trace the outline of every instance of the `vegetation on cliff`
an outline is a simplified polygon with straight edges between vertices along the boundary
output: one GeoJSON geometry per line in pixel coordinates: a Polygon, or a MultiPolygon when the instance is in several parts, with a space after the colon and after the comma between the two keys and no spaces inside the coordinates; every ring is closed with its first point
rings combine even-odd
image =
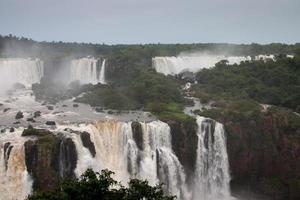
{"type": "Polygon", "coordinates": [[[231,185],[234,192],[247,189],[251,191],[264,194],[274,199],[300,199],[300,186],[299,182],[300,178],[300,115],[294,112],[300,112],[300,55],[297,51],[294,58],[289,58],[283,55],[276,56],[275,60],[243,62],[239,65],[227,65],[226,62],[220,62],[213,68],[209,69],[205,69],[197,73],[197,78],[198,84],[194,85],[192,89],[194,95],[200,98],[202,102],[212,101],[213,109],[205,110],[199,114],[216,120],[224,124],[227,134],[227,146],[232,175],[232,180],[231,185]]]}
{"type": "Polygon", "coordinates": [[[233,191],[247,188],[253,191],[267,195],[274,199],[300,199],[300,187],[299,183],[300,177],[300,116],[286,109],[273,106],[265,109],[254,101],[240,101],[238,102],[232,102],[225,106],[202,112],[201,115],[212,118],[224,124],[227,134],[227,145],[232,175],[232,182],[231,184],[233,191]]]}
{"type": "Polygon", "coordinates": [[[117,200],[135,200],[139,199],[158,200],[172,200],[176,198],[172,196],[165,195],[162,189],[161,185],[154,186],[150,186],[147,181],[142,181],[137,179],[133,179],[128,183],[128,187],[123,186],[112,178],[113,172],[106,170],[102,170],[101,173],[95,172],[89,169],[78,179],[68,179],[64,180],[57,191],[51,192],[44,192],[36,193],[29,197],[28,196],[28,200],[92,200],[96,199],[117,200]]]}
{"type": "Polygon", "coordinates": [[[238,100],[245,99],[243,100],[251,99],[261,103],[270,104],[280,106],[287,107],[295,111],[300,112],[300,55],[297,55],[293,58],[289,58],[283,55],[281,56],[277,56],[275,61],[272,60],[264,61],[263,60],[250,62],[244,62],[239,65],[226,65],[226,63],[220,63],[216,65],[216,67],[209,69],[205,69],[197,73],[197,78],[198,84],[194,87],[195,95],[203,100],[238,100]]]}

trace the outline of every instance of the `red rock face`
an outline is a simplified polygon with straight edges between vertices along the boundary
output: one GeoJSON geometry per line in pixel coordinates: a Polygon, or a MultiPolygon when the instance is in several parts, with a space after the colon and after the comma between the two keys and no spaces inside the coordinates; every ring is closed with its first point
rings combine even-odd
{"type": "Polygon", "coordinates": [[[174,120],[169,120],[165,122],[170,126],[171,130],[172,140],[172,146],[175,153],[179,160],[182,164],[188,176],[188,180],[192,175],[195,167],[196,159],[196,155],[198,139],[196,133],[197,127],[196,123],[190,122],[186,123],[174,120]]]}
{"type": "Polygon", "coordinates": [[[292,128],[287,116],[280,114],[277,115],[274,114],[265,116],[261,120],[255,121],[235,121],[229,118],[219,119],[225,126],[227,133],[227,144],[232,180],[232,186],[233,190],[243,187],[246,187],[251,190],[268,195],[274,199],[300,199],[300,138],[299,129],[292,128]]]}

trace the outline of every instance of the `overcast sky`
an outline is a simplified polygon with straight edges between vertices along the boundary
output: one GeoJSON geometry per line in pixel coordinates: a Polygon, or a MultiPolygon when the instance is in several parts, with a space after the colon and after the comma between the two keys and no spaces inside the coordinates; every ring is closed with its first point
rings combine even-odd
{"type": "Polygon", "coordinates": [[[278,42],[291,43],[300,42],[300,0],[0,0],[0,34],[5,35],[10,34],[32,38],[39,41],[56,41],[106,43],[110,44],[123,43],[179,43],[212,42],[249,43],[253,42],[262,43],[278,42]]]}

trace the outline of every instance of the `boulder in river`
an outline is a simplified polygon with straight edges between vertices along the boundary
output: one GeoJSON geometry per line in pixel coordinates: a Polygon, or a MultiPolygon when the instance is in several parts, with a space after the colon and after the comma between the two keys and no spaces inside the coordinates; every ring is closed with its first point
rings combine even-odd
{"type": "Polygon", "coordinates": [[[41,112],[40,111],[36,111],[35,113],[34,111],[33,117],[36,118],[41,116],[41,112]]]}
{"type": "Polygon", "coordinates": [[[3,111],[4,113],[8,111],[9,110],[11,109],[9,108],[5,108],[3,111]]]}
{"type": "Polygon", "coordinates": [[[44,124],[54,126],[56,125],[55,121],[48,121],[44,124]]]}
{"type": "Polygon", "coordinates": [[[27,118],[27,121],[30,122],[37,122],[33,119],[35,118],[27,118]]]}
{"type": "Polygon", "coordinates": [[[52,106],[47,106],[48,110],[54,110],[54,107],[52,106]]]}
{"type": "Polygon", "coordinates": [[[20,119],[24,117],[23,113],[20,111],[16,114],[15,119],[20,119]]]}

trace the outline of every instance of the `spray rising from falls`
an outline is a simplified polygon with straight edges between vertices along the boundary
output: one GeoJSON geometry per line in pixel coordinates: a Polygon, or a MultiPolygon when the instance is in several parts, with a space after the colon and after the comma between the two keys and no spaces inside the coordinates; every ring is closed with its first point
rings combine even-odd
{"type": "Polygon", "coordinates": [[[87,57],[89,58],[83,58],[74,60],[71,62],[70,71],[70,82],[77,80],[81,82],[79,83],[86,84],[90,84],[88,83],[95,84],[99,83],[103,84],[106,84],[105,75],[105,66],[106,60],[104,59],[99,59],[91,58],[87,57]]]}
{"type": "Polygon", "coordinates": [[[196,72],[204,68],[209,68],[214,66],[214,65],[222,60],[227,60],[229,64],[238,64],[243,61],[250,60],[251,60],[251,57],[245,57],[231,56],[231,57],[212,55],[202,55],[200,56],[190,56],[168,57],[156,57],[152,59],[153,63],[153,67],[155,68],[157,72],[162,73],[166,75],[173,75],[178,74],[185,71],[196,72]]]}
{"type": "Polygon", "coordinates": [[[229,166],[226,145],[225,133],[223,125],[210,119],[198,116],[197,118],[198,130],[197,134],[198,138],[197,159],[196,164],[194,184],[193,193],[193,199],[208,200],[215,200],[224,199],[222,200],[232,199],[230,192],[230,188],[229,181],[230,183],[229,166]]]}
{"type": "Polygon", "coordinates": [[[14,133],[4,133],[0,134],[0,200],[5,199],[9,200],[18,199],[25,199],[31,192],[32,184],[32,180],[27,171],[25,163],[25,158],[24,145],[25,139],[21,137],[21,131],[17,131],[14,133]]]}
{"type": "Polygon", "coordinates": [[[0,72],[1,76],[0,83],[1,89],[8,89],[15,83],[20,83],[26,86],[26,87],[30,87],[34,83],[39,83],[44,73],[44,68],[42,60],[36,59],[12,58],[1,58],[0,61],[0,72]]]}
{"type": "MultiPolygon", "coordinates": [[[[152,59],[153,65],[157,72],[162,73],[166,75],[175,75],[187,71],[195,73],[205,68],[210,68],[215,66],[215,64],[223,60],[227,60],[229,65],[235,64],[239,64],[244,61],[259,60],[267,61],[268,60],[274,60],[276,56],[272,55],[258,55],[252,58],[249,56],[234,56],[212,55],[207,55],[205,54],[197,55],[198,54],[190,56],[167,57],[155,57],[152,59]]],[[[288,57],[292,57],[290,54],[288,57]]]]}

